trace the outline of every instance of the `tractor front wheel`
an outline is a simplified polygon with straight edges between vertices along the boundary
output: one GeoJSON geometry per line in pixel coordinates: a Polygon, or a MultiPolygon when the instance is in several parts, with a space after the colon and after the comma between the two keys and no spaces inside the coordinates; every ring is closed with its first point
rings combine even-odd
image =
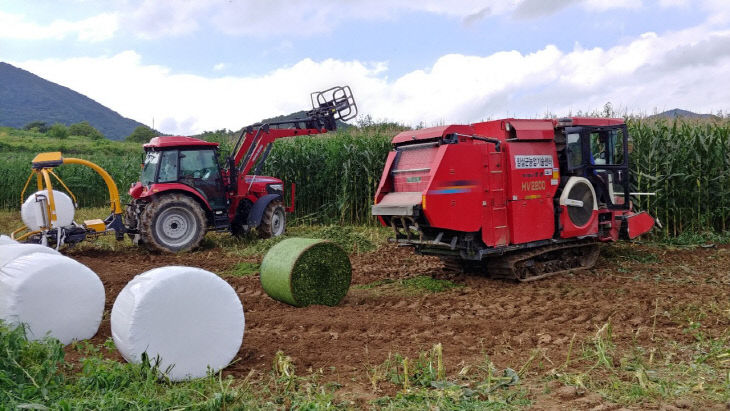
{"type": "Polygon", "coordinates": [[[284,208],[281,201],[273,201],[267,205],[267,206],[262,217],[261,222],[257,230],[259,237],[264,238],[276,237],[282,235],[285,231],[286,217],[284,208]]]}
{"type": "Polygon", "coordinates": [[[204,237],[206,230],[206,220],[203,210],[195,200],[188,196],[181,194],[167,194],[153,199],[151,203],[146,206],[140,216],[139,228],[144,244],[153,250],[168,252],[179,252],[189,250],[198,246],[204,237]]]}

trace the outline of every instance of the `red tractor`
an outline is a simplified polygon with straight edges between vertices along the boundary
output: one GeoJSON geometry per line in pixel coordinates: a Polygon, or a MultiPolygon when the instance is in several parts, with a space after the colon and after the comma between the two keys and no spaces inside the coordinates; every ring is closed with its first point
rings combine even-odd
{"type": "Polygon", "coordinates": [[[644,212],[633,212],[630,198],[629,135],[622,119],[574,118],[555,120],[533,120],[507,119],[464,125],[452,125],[402,132],[394,137],[371,212],[385,225],[393,227],[398,244],[413,246],[418,253],[442,256],[449,266],[465,270],[485,271],[494,277],[530,281],[573,269],[593,267],[598,257],[598,243],[634,238],[649,231],[654,226],[654,219],[644,212]]]}
{"type": "Polygon", "coordinates": [[[263,238],[282,235],[285,230],[286,212],[293,212],[295,187],[292,183],[290,206],[284,207],[284,186],[282,180],[258,175],[274,141],[279,138],[326,133],[337,129],[337,121],[347,121],[357,116],[357,108],[349,86],[331,88],[311,95],[313,109],[300,118],[254,124],[243,129],[230,155],[221,168],[218,159],[218,144],[190,137],[172,136],[155,137],[144,145],[146,155],[139,182],[133,184],[129,191],[132,200],[126,210],[126,231],[136,243],[141,243],[155,250],[175,252],[191,249],[199,245],[207,230],[226,231],[241,234],[253,229],[263,238]]]}

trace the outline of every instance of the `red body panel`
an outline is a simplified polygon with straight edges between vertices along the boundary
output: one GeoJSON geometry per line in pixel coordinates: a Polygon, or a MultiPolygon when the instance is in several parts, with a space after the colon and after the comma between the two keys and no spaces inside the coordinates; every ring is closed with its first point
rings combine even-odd
{"type": "Polygon", "coordinates": [[[538,198],[540,199],[510,201],[508,205],[509,213],[509,224],[511,244],[519,244],[548,239],[552,238],[555,230],[554,217],[554,208],[551,198],[538,198]]]}
{"type": "Polygon", "coordinates": [[[481,227],[481,220],[480,216],[482,207],[481,178],[482,167],[480,150],[470,144],[452,145],[445,145],[430,150],[436,151],[434,156],[430,173],[430,181],[424,193],[426,207],[424,214],[432,226],[467,232],[477,232],[481,227]]]}
{"type": "Polygon", "coordinates": [[[515,137],[520,140],[552,140],[554,136],[554,122],[551,120],[526,120],[508,119],[503,121],[509,125],[509,127],[515,129],[515,137]]]}
{"type": "Polygon", "coordinates": [[[587,223],[581,226],[577,226],[573,224],[568,215],[568,211],[567,206],[561,206],[562,212],[560,215],[560,223],[563,228],[560,234],[561,238],[570,238],[594,234],[598,234],[598,211],[593,211],[592,215],[587,223]]]}
{"type": "MultiPolygon", "coordinates": [[[[240,202],[247,198],[253,204],[261,197],[269,193],[266,188],[268,184],[283,184],[283,181],[277,178],[264,176],[255,176],[248,175],[239,177],[238,186],[238,195],[229,195],[230,204],[228,212],[230,220],[234,218],[240,202]]],[[[292,191],[292,205],[294,200],[293,197],[294,193],[292,191]]]]}
{"type": "Polygon", "coordinates": [[[641,212],[637,214],[632,213],[626,216],[628,224],[628,235],[629,239],[633,239],[651,230],[655,223],[654,219],[646,212],[641,212]]]}
{"type": "Polygon", "coordinates": [[[604,118],[582,117],[572,117],[572,125],[577,126],[612,126],[624,124],[624,120],[619,118],[604,118]]]}
{"type": "Polygon", "coordinates": [[[416,140],[423,140],[437,138],[455,132],[467,134],[471,134],[471,127],[463,125],[452,125],[448,126],[444,126],[428,128],[416,130],[410,130],[402,132],[395,136],[392,141],[392,144],[398,144],[406,142],[410,142],[416,140]]]}

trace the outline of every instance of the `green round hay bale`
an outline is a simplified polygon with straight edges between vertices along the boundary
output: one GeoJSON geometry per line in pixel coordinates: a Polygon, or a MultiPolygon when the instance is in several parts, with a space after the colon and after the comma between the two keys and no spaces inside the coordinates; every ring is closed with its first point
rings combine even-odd
{"type": "Polygon", "coordinates": [[[260,268],[260,278],[262,286],[268,295],[277,300],[298,307],[304,307],[310,305],[319,305],[336,306],[344,297],[348,291],[351,280],[351,265],[347,254],[342,248],[331,242],[319,239],[297,238],[290,238],[280,242],[271,248],[265,256],[260,268]]]}

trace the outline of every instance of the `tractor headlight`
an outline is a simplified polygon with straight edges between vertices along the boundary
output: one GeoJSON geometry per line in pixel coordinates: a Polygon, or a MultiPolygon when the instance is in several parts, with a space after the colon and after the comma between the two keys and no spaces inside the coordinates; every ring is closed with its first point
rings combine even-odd
{"type": "Polygon", "coordinates": [[[283,184],[271,184],[267,186],[267,191],[270,193],[282,193],[283,191],[283,184]]]}

